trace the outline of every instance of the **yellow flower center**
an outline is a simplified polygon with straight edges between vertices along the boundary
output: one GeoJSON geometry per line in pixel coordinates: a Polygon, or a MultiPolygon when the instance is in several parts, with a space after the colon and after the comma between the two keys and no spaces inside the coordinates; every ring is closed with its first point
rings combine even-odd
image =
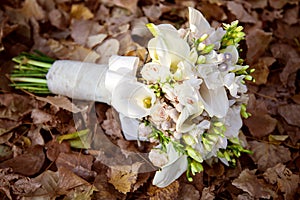
{"type": "Polygon", "coordinates": [[[147,98],[143,99],[143,106],[148,109],[151,107],[151,97],[145,97],[147,98]]]}

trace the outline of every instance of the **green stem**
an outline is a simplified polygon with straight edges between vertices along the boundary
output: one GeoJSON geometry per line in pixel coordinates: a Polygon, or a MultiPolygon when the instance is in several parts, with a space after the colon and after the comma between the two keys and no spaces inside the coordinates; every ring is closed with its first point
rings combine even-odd
{"type": "Polygon", "coordinates": [[[18,64],[15,65],[10,78],[13,83],[10,85],[17,89],[21,89],[26,90],[30,92],[41,94],[49,94],[50,92],[48,88],[47,83],[46,76],[48,72],[55,60],[39,52],[34,53],[27,53],[25,52],[16,57],[11,60],[18,64]]]}

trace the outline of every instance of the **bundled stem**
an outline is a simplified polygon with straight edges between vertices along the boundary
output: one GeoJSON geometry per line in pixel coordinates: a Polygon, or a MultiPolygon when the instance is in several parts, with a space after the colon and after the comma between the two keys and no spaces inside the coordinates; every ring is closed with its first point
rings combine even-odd
{"type": "Polygon", "coordinates": [[[30,92],[42,94],[46,94],[50,93],[47,84],[46,76],[50,68],[55,60],[46,56],[40,52],[36,51],[35,53],[28,53],[24,52],[17,56],[12,59],[16,64],[10,76],[11,81],[14,82],[10,85],[18,89],[22,89],[30,92]]]}

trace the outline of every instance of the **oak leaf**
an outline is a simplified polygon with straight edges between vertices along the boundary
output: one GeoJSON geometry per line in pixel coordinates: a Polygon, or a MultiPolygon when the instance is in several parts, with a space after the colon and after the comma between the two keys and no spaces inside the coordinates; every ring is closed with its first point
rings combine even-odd
{"type": "Polygon", "coordinates": [[[134,184],[136,183],[137,179],[138,171],[140,167],[143,164],[137,162],[132,165],[120,166],[114,166],[109,169],[107,175],[109,179],[108,182],[112,184],[119,192],[126,194],[126,193],[131,191],[134,184]]]}
{"type": "Polygon", "coordinates": [[[262,142],[254,141],[250,141],[249,143],[251,151],[253,151],[253,155],[251,155],[251,157],[258,166],[258,169],[263,171],[267,169],[268,168],[272,167],[279,163],[283,163],[287,162],[291,160],[291,153],[288,148],[286,148],[282,146],[270,144],[262,142]]]}

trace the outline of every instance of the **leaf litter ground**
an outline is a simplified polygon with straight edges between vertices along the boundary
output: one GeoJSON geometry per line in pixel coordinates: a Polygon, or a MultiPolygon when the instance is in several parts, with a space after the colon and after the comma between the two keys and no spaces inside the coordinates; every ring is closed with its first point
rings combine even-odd
{"type": "Polygon", "coordinates": [[[299,153],[300,143],[300,37],[299,0],[236,0],[232,1],[220,0],[185,1],[171,0],[159,1],[155,0],[131,1],[119,0],[83,1],[3,0],[0,6],[0,176],[0,199],[260,199],[295,199],[300,195],[299,182],[300,157],[299,153]],[[257,82],[248,84],[250,100],[248,110],[253,116],[244,121],[243,131],[247,147],[253,151],[253,155],[243,155],[235,168],[226,167],[219,163],[212,166],[205,165],[205,171],[195,176],[193,182],[188,182],[184,175],[166,188],[158,188],[151,185],[154,169],[144,155],[151,148],[149,144],[124,141],[116,113],[107,105],[98,103],[74,101],[60,96],[37,96],[10,88],[7,76],[14,66],[10,59],[23,51],[38,50],[56,59],[68,59],[99,63],[107,63],[108,58],[113,54],[139,56],[142,63],[145,59],[145,47],[151,35],[143,28],[146,23],[171,23],[177,27],[186,26],[187,16],[187,6],[193,6],[200,10],[208,19],[215,26],[238,19],[244,27],[247,35],[242,54],[247,64],[256,70],[253,74],[257,82]],[[87,126],[90,131],[78,132],[87,126]]]}

